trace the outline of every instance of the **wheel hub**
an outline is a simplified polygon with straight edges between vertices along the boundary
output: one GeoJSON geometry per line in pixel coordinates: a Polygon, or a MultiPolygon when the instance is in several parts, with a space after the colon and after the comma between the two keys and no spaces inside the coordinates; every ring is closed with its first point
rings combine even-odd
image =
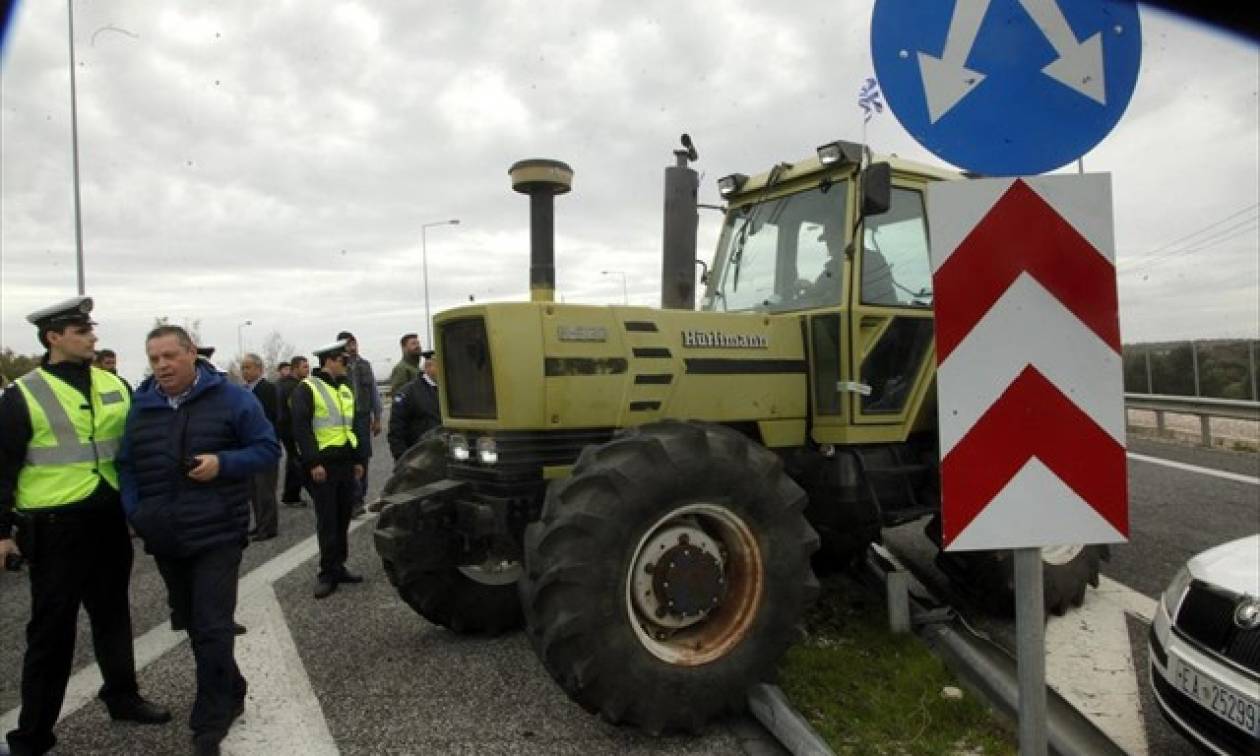
{"type": "Polygon", "coordinates": [[[633,600],[641,615],[652,623],[667,629],[676,630],[695,624],[721,603],[726,584],[723,556],[718,543],[700,528],[690,524],[669,526],[655,533],[640,550],[635,563],[632,584],[633,600]]]}
{"type": "Polygon", "coordinates": [[[668,612],[686,617],[710,610],[719,604],[725,584],[720,563],[713,555],[702,549],[686,543],[680,543],[663,553],[653,572],[653,588],[668,612]]]}

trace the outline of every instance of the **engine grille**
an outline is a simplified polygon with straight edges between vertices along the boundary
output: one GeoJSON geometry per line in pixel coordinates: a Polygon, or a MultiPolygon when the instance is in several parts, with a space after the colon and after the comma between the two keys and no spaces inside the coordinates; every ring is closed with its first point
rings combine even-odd
{"type": "Polygon", "coordinates": [[[493,419],[498,416],[494,385],[493,367],[484,318],[474,317],[444,323],[440,331],[440,353],[443,372],[443,386],[446,393],[450,418],[493,419]]]}
{"type": "Polygon", "coordinates": [[[1233,619],[1240,598],[1196,580],[1191,585],[1179,608],[1174,626],[1184,637],[1195,642],[1207,650],[1220,655],[1249,670],[1260,675],[1260,628],[1245,630],[1236,626],[1233,619]]]}

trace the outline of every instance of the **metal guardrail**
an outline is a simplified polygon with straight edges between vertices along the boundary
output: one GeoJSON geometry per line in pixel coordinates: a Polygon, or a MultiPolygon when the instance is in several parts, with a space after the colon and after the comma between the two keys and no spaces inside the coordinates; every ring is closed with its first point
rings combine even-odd
{"type": "Polygon", "coordinates": [[[1125,393],[1126,411],[1130,409],[1151,411],[1155,414],[1157,431],[1161,432],[1165,431],[1165,413],[1196,416],[1200,422],[1201,443],[1206,446],[1210,446],[1212,441],[1210,421],[1212,417],[1256,421],[1260,421],[1260,402],[1254,401],[1166,395],[1125,393]]]}

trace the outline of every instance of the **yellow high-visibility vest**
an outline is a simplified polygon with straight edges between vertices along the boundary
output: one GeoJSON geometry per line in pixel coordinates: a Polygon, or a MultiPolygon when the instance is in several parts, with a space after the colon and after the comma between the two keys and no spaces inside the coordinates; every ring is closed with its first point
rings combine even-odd
{"type": "Polygon", "coordinates": [[[357,448],[357,439],[352,428],[354,412],[354,395],[349,386],[344,384],[334,388],[315,375],[311,375],[302,381],[310,386],[313,399],[312,427],[319,451],[332,447],[348,444],[353,448],[357,448]]]}
{"type": "Polygon", "coordinates": [[[92,493],[102,477],[117,491],[119,484],[115,460],[124,430],[131,397],[123,381],[110,372],[91,367],[90,403],[86,404],[80,391],[48,371],[41,368],[32,371],[15,382],[24,397],[32,430],[23,467],[19,472],[15,493],[16,509],[25,511],[50,509],[81,501],[92,493]]]}

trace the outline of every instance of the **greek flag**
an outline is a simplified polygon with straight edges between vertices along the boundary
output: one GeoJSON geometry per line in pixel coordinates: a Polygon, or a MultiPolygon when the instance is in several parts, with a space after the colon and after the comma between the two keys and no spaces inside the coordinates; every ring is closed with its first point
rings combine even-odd
{"type": "Polygon", "coordinates": [[[878,83],[874,77],[868,77],[860,88],[858,96],[858,104],[864,112],[864,123],[868,123],[874,115],[881,113],[884,108],[878,83]]]}

